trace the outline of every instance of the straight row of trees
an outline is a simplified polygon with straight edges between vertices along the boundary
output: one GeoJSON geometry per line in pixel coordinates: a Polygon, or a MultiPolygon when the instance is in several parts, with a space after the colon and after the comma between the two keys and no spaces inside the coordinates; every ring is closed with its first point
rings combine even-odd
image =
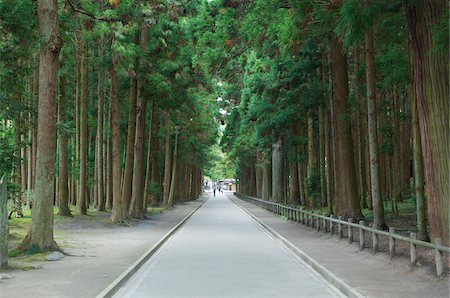
{"type": "Polygon", "coordinates": [[[110,211],[112,223],[121,223],[130,218],[143,219],[149,205],[167,208],[179,202],[197,198],[202,191],[203,173],[209,164],[210,148],[217,141],[217,126],[213,85],[192,63],[194,35],[190,23],[182,23],[180,19],[188,17],[188,11],[170,1],[82,1],[32,0],[26,1],[5,1],[0,4],[2,37],[0,41],[1,84],[0,103],[1,128],[0,137],[1,174],[12,178],[7,192],[14,201],[16,213],[20,214],[24,204],[32,209],[32,222],[27,236],[22,245],[23,250],[36,245],[43,250],[59,249],[53,238],[53,210],[56,205],[60,216],[86,215],[90,207],[99,212],[110,211]]]}
{"type": "Polygon", "coordinates": [[[320,1],[256,1],[226,1],[222,4],[211,2],[203,18],[208,35],[203,44],[215,44],[223,55],[203,49],[200,55],[211,62],[206,66],[224,81],[221,96],[231,113],[221,144],[237,159],[241,193],[272,201],[302,205],[308,208],[327,207],[328,212],[357,220],[363,218],[362,207],[373,209],[373,224],[378,228],[387,229],[383,202],[389,202],[394,213],[398,213],[397,202],[414,195],[417,206],[417,223],[420,240],[428,239],[428,225],[433,238],[441,238],[444,244],[449,245],[449,157],[449,135],[448,44],[448,5],[442,0],[394,1],[367,1],[344,0],[320,1]]]}

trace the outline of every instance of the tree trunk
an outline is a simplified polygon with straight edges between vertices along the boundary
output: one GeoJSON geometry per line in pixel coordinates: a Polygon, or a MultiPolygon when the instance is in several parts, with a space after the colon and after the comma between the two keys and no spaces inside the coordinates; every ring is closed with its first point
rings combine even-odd
{"type": "Polygon", "coordinates": [[[334,180],[332,174],[334,172],[333,165],[333,157],[331,153],[330,130],[330,125],[329,112],[327,112],[324,121],[325,119],[324,131],[325,163],[324,167],[325,167],[326,189],[327,195],[327,210],[328,214],[333,214],[333,200],[334,195],[333,188],[333,182],[334,180]]]}
{"type": "Polygon", "coordinates": [[[123,204],[121,196],[121,185],[120,148],[120,132],[119,117],[120,119],[119,107],[118,80],[116,71],[117,57],[113,57],[111,68],[111,117],[112,139],[111,157],[112,159],[112,194],[113,204],[112,209],[111,222],[116,223],[122,222],[126,216],[123,212],[123,204]]]}
{"type": "Polygon", "coordinates": [[[152,120],[151,131],[152,135],[152,139],[151,143],[153,148],[152,151],[151,187],[152,187],[151,194],[151,202],[152,206],[157,206],[159,198],[159,192],[154,188],[159,187],[160,176],[159,178],[159,157],[160,147],[158,135],[158,132],[160,128],[160,116],[159,109],[154,105],[152,120]]]}
{"type": "Polygon", "coordinates": [[[332,37],[331,44],[331,63],[332,83],[333,97],[332,104],[334,128],[334,135],[335,165],[336,208],[337,214],[355,219],[362,219],[363,217],[360,209],[357,188],[351,130],[348,114],[347,98],[348,96],[348,81],[347,62],[342,43],[336,37],[332,37]]]}
{"type": "Polygon", "coordinates": [[[171,171],[170,164],[171,166],[170,145],[170,116],[169,111],[166,111],[165,116],[165,155],[164,159],[165,161],[164,173],[163,192],[163,207],[166,208],[168,207],[169,192],[170,186],[171,171]]]}
{"type": "Polygon", "coordinates": [[[8,212],[7,203],[8,199],[7,192],[7,188],[5,176],[0,177],[0,271],[8,269],[8,245],[9,231],[8,212]]]}
{"type": "Polygon", "coordinates": [[[272,201],[280,203],[284,203],[283,175],[282,168],[283,170],[282,164],[283,160],[282,155],[282,140],[280,136],[277,141],[273,146],[272,159],[272,201]]]}
{"type": "Polygon", "coordinates": [[[262,160],[262,189],[261,198],[264,200],[268,201],[270,198],[270,186],[269,186],[271,178],[269,169],[270,167],[270,161],[263,157],[262,160]]]}
{"type": "MultiPolygon", "coordinates": [[[[293,205],[297,205],[300,204],[299,181],[299,177],[297,158],[297,147],[294,143],[292,146],[291,144],[291,150],[290,171],[289,196],[289,203],[293,205]]],[[[294,133],[295,135],[295,131],[294,129],[294,133]]]]}
{"type": "MultiPolygon", "coordinates": [[[[67,131],[59,131],[59,171],[58,182],[59,186],[58,189],[59,211],[59,216],[72,216],[69,206],[68,179],[68,164],[67,141],[67,131]]],[[[64,125],[66,121],[66,101],[65,84],[66,80],[64,76],[60,76],[60,80],[59,109],[59,122],[64,125]]]]}
{"type": "Polygon", "coordinates": [[[151,167],[152,155],[152,150],[153,146],[152,141],[152,127],[154,111],[154,104],[151,112],[148,131],[148,139],[147,154],[145,173],[144,191],[143,208],[145,214],[147,211],[148,202],[149,194],[149,189],[152,169],[151,167]]]}
{"type": "Polygon", "coordinates": [[[413,137],[413,144],[414,152],[413,150],[414,166],[414,182],[415,188],[417,223],[418,234],[417,236],[419,240],[428,241],[429,237],[427,229],[427,223],[426,214],[427,210],[425,201],[424,180],[425,182],[423,163],[422,153],[422,149],[420,141],[420,131],[417,107],[416,97],[414,94],[412,102],[412,115],[413,137]]]}
{"type": "Polygon", "coordinates": [[[256,196],[257,198],[261,198],[262,196],[262,178],[263,180],[262,165],[261,166],[262,159],[261,152],[257,151],[256,156],[255,174],[256,176],[256,196]]]}
{"type": "Polygon", "coordinates": [[[174,150],[173,154],[172,173],[171,182],[170,187],[168,201],[168,207],[173,207],[174,197],[175,186],[176,182],[177,164],[178,136],[179,134],[178,127],[176,127],[175,137],[174,150]]]}
{"type": "Polygon", "coordinates": [[[41,45],[40,50],[39,79],[38,127],[37,128],[37,145],[36,182],[34,194],[32,220],[28,234],[22,244],[22,248],[36,246],[43,250],[50,250],[59,249],[54,239],[53,232],[53,210],[54,188],[54,166],[56,151],[56,125],[57,113],[56,109],[57,105],[56,100],[56,80],[58,61],[58,57],[61,47],[62,42],[59,35],[58,22],[58,6],[56,0],[38,0],[38,14],[41,45]]]}
{"type": "MultiPolygon", "coordinates": [[[[22,133],[21,114],[17,111],[14,115],[14,142],[16,146],[16,150],[15,155],[17,160],[21,162],[16,164],[14,170],[14,181],[16,185],[21,185],[22,181],[22,165],[24,161],[21,157],[21,150],[22,144],[21,137],[22,133]]],[[[15,199],[15,207],[18,212],[22,212],[22,194],[20,191],[15,199]]],[[[16,101],[21,102],[20,94],[16,100],[16,101]]]]}
{"type": "MultiPolygon", "coordinates": [[[[104,143],[103,134],[103,126],[104,104],[103,81],[103,73],[102,69],[98,69],[98,83],[97,96],[98,100],[97,121],[96,153],[95,155],[96,160],[97,184],[97,196],[98,200],[97,205],[97,211],[106,211],[105,206],[105,190],[104,177],[103,148],[104,143]]],[[[100,48],[99,55],[101,57],[103,52],[100,48]]]]}
{"type": "MultiPolygon", "coordinates": [[[[130,211],[130,216],[136,218],[143,218],[144,212],[143,206],[144,192],[145,184],[144,186],[145,172],[145,158],[144,154],[145,146],[145,141],[147,102],[146,95],[141,92],[140,93],[137,109],[136,130],[134,153],[134,161],[132,185],[132,197],[130,211]]],[[[139,87],[141,87],[144,81],[139,80],[139,87]]]]}
{"type": "Polygon", "coordinates": [[[373,209],[374,221],[373,223],[375,228],[387,230],[387,226],[385,222],[384,213],[384,208],[380,190],[379,163],[378,153],[377,132],[376,101],[375,69],[374,60],[374,46],[373,29],[369,29],[365,35],[366,57],[366,67],[367,89],[368,117],[368,130],[370,162],[371,184],[372,203],[373,209]]]}
{"type": "MultiPolygon", "coordinates": [[[[112,177],[112,146],[111,133],[107,131],[106,138],[106,163],[105,178],[105,182],[106,190],[105,188],[106,200],[106,207],[105,205],[106,210],[112,210],[113,202],[113,197],[112,192],[113,194],[112,177]]],[[[108,107],[107,122],[106,126],[112,127],[112,123],[111,102],[108,107]]],[[[111,90],[112,92],[112,85],[111,90]]]]}
{"type": "Polygon", "coordinates": [[[82,54],[82,62],[81,69],[82,77],[81,79],[82,83],[80,105],[80,177],[78,198],[77,202],[77,206],[78,214],[83,215],[87,214],[87,206],[86,202],[87,200],[86,196],[87,192],[87,160],[88,138],[88,98],[89,84],[88,71],[88,49],[86,44],[84,44],[82,54]]]}
{"type": "Polygon", "coordinates": [[[323,105],[322,104],[319,108],[319,154],[320,158],[319,163],[320,187],[320,191],[321,207],[327,206],[327,198],[325,172],[325,148],[324,135],[325,117],[325,113],[323,105]]]}
{"type": "Polygon", "coordinates": [[[137,75],[133,69],[132,74],[130,92],[129,106],[128,123],[128,127],[125,165],[122,195],[123,212],[124,216],[128,216],[128,213],[130,208],[130,204],[132,193],[133,174],[134,158],[134,149],[136,134],[136,118],[137,86],[137,75]]]}
{"type": "Polygon", "coordinates": [[[433,238],[441,238],[444,245],[449,245],[449,238],[450,188],[447,183],[450,179],[450,127],[448,118],[450,113],[449,108],[449,91],[448,87],[449,77],[448,67],[449,63],[448,50],[432,51],[434,45],[432,30],[439,22],[447,21],[446,17],[448,9],[448,3],[444,0],[421,0],[413,2],[408,6],[407,15],[411,42],[413,66],[413,83],[416,93],[425,175],[428,197],[428,216],[433,238]]]}

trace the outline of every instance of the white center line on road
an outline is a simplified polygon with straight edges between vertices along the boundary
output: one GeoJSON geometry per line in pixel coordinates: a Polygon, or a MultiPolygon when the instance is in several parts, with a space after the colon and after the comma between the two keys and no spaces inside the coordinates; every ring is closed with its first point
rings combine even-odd
{"type": "Polygon", "coordinates": [[[114,297],[302,297],[342,297],[341,293],[308,266],[288,252],[262,230],[252,218],[223,195],[220,194],[209,199],[172,238],[167,241],[116,294],[114,297]]]}

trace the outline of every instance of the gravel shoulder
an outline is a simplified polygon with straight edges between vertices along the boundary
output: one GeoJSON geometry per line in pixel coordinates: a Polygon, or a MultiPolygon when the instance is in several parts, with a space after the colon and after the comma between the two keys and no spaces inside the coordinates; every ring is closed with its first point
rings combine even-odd
{"type": "Polygon", "coordinates": [[[357,243],[349,244],[346,239],[340,240],[335,236],[323,233],[319,233],[308,227],[287,220],[252,204],[241,200],[232,194],[226,194],[248,211],[322,265],[367,297],[450,297],[450,279],[448,275],[438,279],[428,267],[410,269],[408,259],[401,257],[395,257],[390,261],[388,254],[384,253],[373,254],[367,249],[360,251],[357,243]]]}
{"type": "Polygon", "coordinates": [[[200,204],[203,199],[195,201],[177,204],[174,209],[160,214],[153,214],[149,220],[136,221],[130,226],[118,226],[100,222],[95,223],[87,219],[67,220],[67,222],[58,222],[55,226],[55,239],[69,255],[56,262],[36,262],[29,264],[40,269],[32,270],[17,270],[7,273],[7,279],[0,279],[0,297],[94,297],[112,282],[147,250],[200,204]]]}

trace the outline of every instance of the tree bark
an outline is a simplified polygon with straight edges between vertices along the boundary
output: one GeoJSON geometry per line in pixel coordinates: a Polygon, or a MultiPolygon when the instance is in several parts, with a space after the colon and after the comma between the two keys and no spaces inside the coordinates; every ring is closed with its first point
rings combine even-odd
{"type": "MultiPolygon", "coordinates": [[[[103,134],[103,126],[104,104],[103,81],[103,73],[102,69],[98,69],[98,83],[97,96],[98,100],[97,113],[97,126],[96,149],[96,162],[97,182],[96,180],[97,188],[97,200],[98,198],[97,207],[97,211],[106,211],[105,206],[105,193],[104,174],[103,170],[104,166],[103,161],[103,147],[104,143],[103,134]]],[[[99,51],[99,56],[102,56],[103,52],[101,49],[99,51]]],[[[100,44],[100,48],[103,46],[100,44]]]]}
{"type": "Polygon", "coordinates": [[[413,96],[412,105],[412,115],[413,137],[413,145],[414,151],[413,150],[414,165],[414,180],[415,190],[416,204],[417,224],[418,234],[417,236],[419,240],[428,241],[429,237],[427,229],[427,224],[426,213],[427,211],[425,198],[424,183],[425,179],[424,174],[423,162],[422,153],[422,149],[420,141],[420,131],[417,108],[417,104],[415,96],[413,96]]]}
{"type": "Polygon", "coordinates": [[[41,45],[40,49],[39,82],[38,122],[37,133],[37,143],[36,182],[34,194],[32,218],[31,226],[25,239],[21,246],[24,248],[30,247],[34,245],[43,250],[50,250],[59,249],[54,239],[53,232],[53,213],[54,185],[54,166],[56,151],[56,125],[57,113],[56,109],[57,105],[56,100],[56,79],[58,63],[58,56],[62,45],[62,41],[59,35],[58,20],[58,6],[56,0],[38,0],[38,16],[41,45]]]}
{"type": "Polygon", "coordinates": [[[270,171],[270,161],[263,157],[262,160],[262,191],[261,198],[266,201],[270,200],[270,186],[269,186],[271,178],[270,171]]]}
{"type": "Polygon", "coordinates": [[[145,168],[144,170],[145,162],[144,152],[145,146],[146,113],[147,107],[146,109],[147,99],[145,98],[140,98],[138,105],[137,112],[136,131],[134,151],[134,163],[133,178],[132,182],[133,186],[132,197],[130,211],[130,216],[134,218],[142,218],[144,212],[143,208],[144,190],[145,168]]]}
{"type": "Polygon", "coordinates": [[[169,192],[170,186],[171,171],[170,164],[171,166],[170,145],[170,115],[169,111],[166,111],[165,116],[165,155],[164,159],[165,161],[164,175],[163,190],[163,207],[166,208],[168,207],[169,192]]]}
{"type": "Polygon", "coordinates": [[[86,196],[87,192],[87,160],[88,138],[88,93],[89,89],[88,66],[88,49],[86,44],[84,44],[82,53],[81,78],[82,86],[81,90],[80,107],[80,177],[78,198],[77,202],[77,206],[78,214],[83,215],[87,214],[87,206],[86,202],[87,200],[86,196]]]}
{"type": "MultiPolygon", "coordinates": [[[[313,183],[313,179],[315,179],[316,166],[315,165],[316,159],[315,155],[314,136],[314,124],[313,113],[310,109],[308,112],[307,122],[308,148],[308,157],[307,180],[307,184],[311,186],[316,183],[313,183]]],[[[314,190],[310,188],[307,188],[307,194],[308,198],[307,206],[310,208],[317,207],[317,203],[312,193],[314,190]]]]}
{"type": "Polygon", "coordinates": [[[331,40],[331,63],[332,85],[333,94],[332,107],[334,132],[333,141],[335,153],[335,162],[336,210],[339,215],[356,219],[362,219],[363,217],[360,209],[357,188],[351,130],[348,113],[347,99],[348,95],[348,82],[347,61],[342,44],[334,35],[331,40]]]}
{"type": "MultiPolygon", "coordinates": [[[[68,163],[67,140],[67,135],[66,131],[60,131],[59,134],[59,174],[58,178],[59,188],[58,186],[59,214],[61,216],[72,216],[69,206],[68,178],[68,163]]],[[[66,79],[64,76],[60,76],[60,80],[59,84],[60,88],[59,97],[59,124],[65,124],[66,120],[66,100],[65,85],[66,79]]]]}
{"type": "Polygon", "coordinates": [[[129,211],[132,193],[133,174],[134,158],[134,149],[136,134],[136,113],[137,91],[137,75],[133,69],[132,74],[131,82],[129,103],[128,126],[126,153],[124,176],[122,194],[123,213],[127,216],[129,211]]]}
{"type": "Polygon", "coordinates": [[[177,164],[178,137],[179,133],[178,127],[176,127],[175,138],[172,167],[172,174],[170,187],[168,201],[168,207],[173,207],[174,197],[175,186],[176,182],[177,164]]]}
{"type": "Polygon", "coordinates": [[[282,140],[280,136],[277,141],[273,146],[272,157],[272,201],[280,203],[284,203],[283,175],[282,170],[282,164],[283,160],[282,155],[282,140]]]}
{"type": "Polygon", "coordinates": [[[113,204],[112,209],[111,222],[116,223],[122,222],[126,216],[123,211],[123,204],[121,194],[121,178],[120,155],[120,131],[119,120],[120,116],[119,109],[118,80],[116,71],[117,57],[113,57],[111,68],[111,117],[112,139],[111,157],[112,159],[112,194],[113,204]]]}
{"type": "Polygon", "coordinates": [[[366,61],[367,96],[368,112],[368,139],[369,144],[371,188],[373,212],[374,219],[373,224],[375,228],[386,230],[388,229],[384,216],[384,208],[380,188],[379,165],[378,151],[377,134],[376,98],[375,72],[374,55],[374,46],[373,29],[371,28],[365,33],[366,61]]]}
{"type": "Polygon", "coordinates": [[[150,121],[149,119],[148,138],[147,154],[145,173],[144,191],[143,208],[145,214],[147,211],[148,202],[149,194],[149,189],[152,169],[151,167],[152,155],[152,150],[153,146],[152,141],[152,127],[154,111],[154,105],[151,110],[150,121]]]}
{"type": "MultiPolygon", "coordinates": [[[[112,144],[111,135],[109,132],[106,136],[106,173],[105,178],[106,184],[105,182],[106,188],[106,207],[105,205],[106,210],[112,210],[113,202],[113,193],[112,176],[113,178],[112,169],[112,144]]],[[[112,125],[111,110],[112,110],[110,105],[108,113],[108,121],[110,128],[112,125]]],[[[112,91],[112,87],[111,85],[111,89],[112,91]]]]}
{"type": "Polygon", "coordinates": [[[256,197],[258,198],[262,198],[262,178],[263,180],[262,165],[261,166],[262,159],[261,152],[257,151],[256,156],[255,174],[256,176],[256,197]]]}
{"type": "Polygon", "coordinates": [[[448,87],[449,77],[448,67],[449,63],[448,50],[432,51],[434,45],[432,28],[438,23],[445,20],[448,9],[447,0],[421,0],[412,2],[407,9],[407,16],[411,41],[413,68],[413,83],[416,92],[423,157],[428,199],[428,216],[431,229],[432,238],[441,238],[444,245],[449,245],[450,225],[449,221],[450,205],[450,188],[447,183],[450,179],[450,125],[448,119],[450,113],[449,108],[449,91],[448,87]]]}
{"type": "Polygon", "coordinates": [[[8,244],[9,232],[8,211],[7,204],[8,198],[7,193],[7,189],[5,176],[0,177],[0,271],[8,269],[8,244]]]}
{"type": "Polygon", "coordinates": [[[159,174],[159,157],[160,147],[158,135],[158,132],[160,128],[160,115],[158,107],[154,105],[152,120],[151,128],[152,140],[151,142],[152,146],[152,158],[151,188],[152,186],[151,195],[151,206],[157,206],[159,198],[159,192],[154,188],[159,187],[160,183],[159,184],[160,179],[159,174]]]}

